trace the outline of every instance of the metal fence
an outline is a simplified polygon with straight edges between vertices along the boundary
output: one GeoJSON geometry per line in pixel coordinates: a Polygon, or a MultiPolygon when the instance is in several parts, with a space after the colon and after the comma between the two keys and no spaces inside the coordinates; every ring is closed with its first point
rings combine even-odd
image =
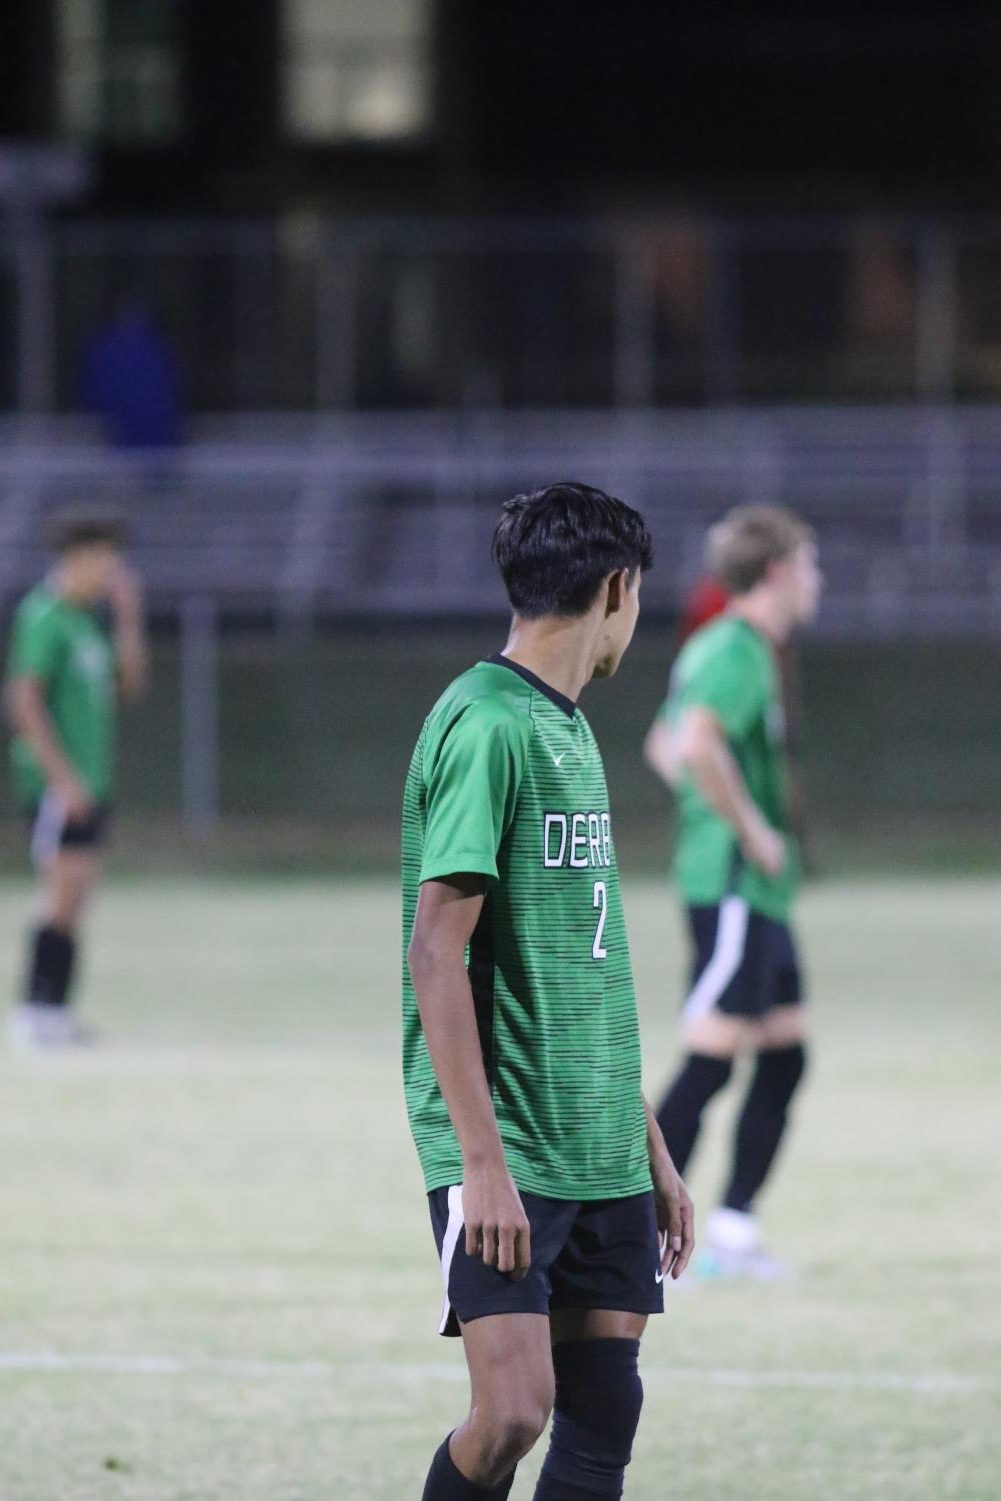
{"type": "Polygon", "coordinates": [[[994,399],[1001,396],[1001,225],[998,219],[714,219],[702,216],[637,221],[429,220],[342,221],[303,214],[274,221],[64,222],[38,225],[0,243],[0,401],[23,410],[74,410],[78,403],[80,350],[105,317],[113,292],[126,286],[147,296],[180,358],[192,410],[638,407],[776,401],[937,401],[994,399]]]}

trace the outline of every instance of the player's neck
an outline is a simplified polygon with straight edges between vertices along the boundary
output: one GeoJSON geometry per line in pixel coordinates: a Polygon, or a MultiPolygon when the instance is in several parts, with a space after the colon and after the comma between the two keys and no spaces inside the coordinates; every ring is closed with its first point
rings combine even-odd
{"type": "Polygon", "coordinates": [[[736,599],[728,607],[728,613],[744,621],[778,647],[783,645],[790,635],[790,625],[780,604],[771,593],[755,590],[736,599]]]}
{"type": "Polygon", "coordinates": [[[46,584],[50,591],[69,605],[79,608],[85,608],[87,603],[86,592],[80,588],[72,567],[64,563],[56,565],[46,577],[46,584]]]}
{"type": "Polygon", "coordinates": [[[566,698],[576,702],[585,686],[594,675],[596,643],[589,616],[571,619],[551,618],[528,621],[517,618],[513,620],[503,655],[511,661],[526,669],[566,698]]]}

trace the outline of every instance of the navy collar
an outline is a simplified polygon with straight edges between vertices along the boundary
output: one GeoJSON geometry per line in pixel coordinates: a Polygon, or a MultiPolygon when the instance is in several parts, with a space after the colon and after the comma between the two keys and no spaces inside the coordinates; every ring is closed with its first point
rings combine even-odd
{"type": "Polygon", "coordinates": [[[543,695],[571,719],[574,715],[577,707],[573,700],[557,691],[528,669],[506,657],[501,653],[496,653],[486,659],[490,664],[505,667],[517,674],[532,687],[543,695]]]}

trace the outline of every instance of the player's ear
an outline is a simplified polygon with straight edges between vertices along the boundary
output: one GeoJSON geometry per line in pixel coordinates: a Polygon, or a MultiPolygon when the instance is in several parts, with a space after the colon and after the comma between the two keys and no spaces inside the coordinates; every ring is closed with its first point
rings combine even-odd
{"type": "Polygon", "coordinates": [[[627,586],[627,579],[626,570],[622,569],[611,574],[607,580],[605,612],[606,618],[620,611],[622,607],[625,590],[627,586]]]}

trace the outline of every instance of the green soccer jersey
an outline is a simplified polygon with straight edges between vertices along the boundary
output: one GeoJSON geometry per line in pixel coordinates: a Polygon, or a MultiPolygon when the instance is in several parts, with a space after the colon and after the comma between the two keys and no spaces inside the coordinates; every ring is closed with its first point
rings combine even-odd
{"type": "MultiPolygon", "coordinates": [[[[576,706],[526,671],[497,657],[473,667],[449,687],[432,710],[419,737],[406,782],[403,817],[403,946],[412,932],[420,882],[466,872],[486,877],[487,898],[469,949],[468,964],[486,1070],[507,1163],[518,1189],[567,1201],[629,1196],[650,1189],[637,1015],[602,760],[589,725],[576,706]]],[[[408,1114],[428,1190],[462,1182],[461,1151],[430,1061],[412,985],[403,963],[403,1069],[408,1114]]]]}
{"type": "MultiPolygon", "coordinates": [[[[740,617],[724,614],[691,636],[676,660],[663,716],[672,724],[686,707],[703,706],[712,711],[722,726],[750,796],[771,826],[785,833],[788,828],[784,720],[778,670],[774,652],[766,638],[740,617]]],[[[752,909],[774,919],[786,920],[798,880],[798,860],[791,842],[786,868],[778,877],[770,877],[744,861],[732,827],[706,802],[691,778],[684,777],[678,790],[678,824],[674,865],[675,879],[686,904],[716,904],[729,894],[742,895],[752,909]]]]}
{"type": "MultiPolygon", "coordinates": [[[[41,680],[47,709],[62,750],[92,798],[102,802],[111,796],[114,762],[115,706],[115,663],[110,641],[92,614],[75,606],[44,584],[27,594],[15,613],[8,668],[10,678],[28,676],[41,680]]],[[[22,737],[15,737],[10,744],[16,796],[26,806],[38,802],[45,792],[46,778],[29,743],[22,737]]]]}

